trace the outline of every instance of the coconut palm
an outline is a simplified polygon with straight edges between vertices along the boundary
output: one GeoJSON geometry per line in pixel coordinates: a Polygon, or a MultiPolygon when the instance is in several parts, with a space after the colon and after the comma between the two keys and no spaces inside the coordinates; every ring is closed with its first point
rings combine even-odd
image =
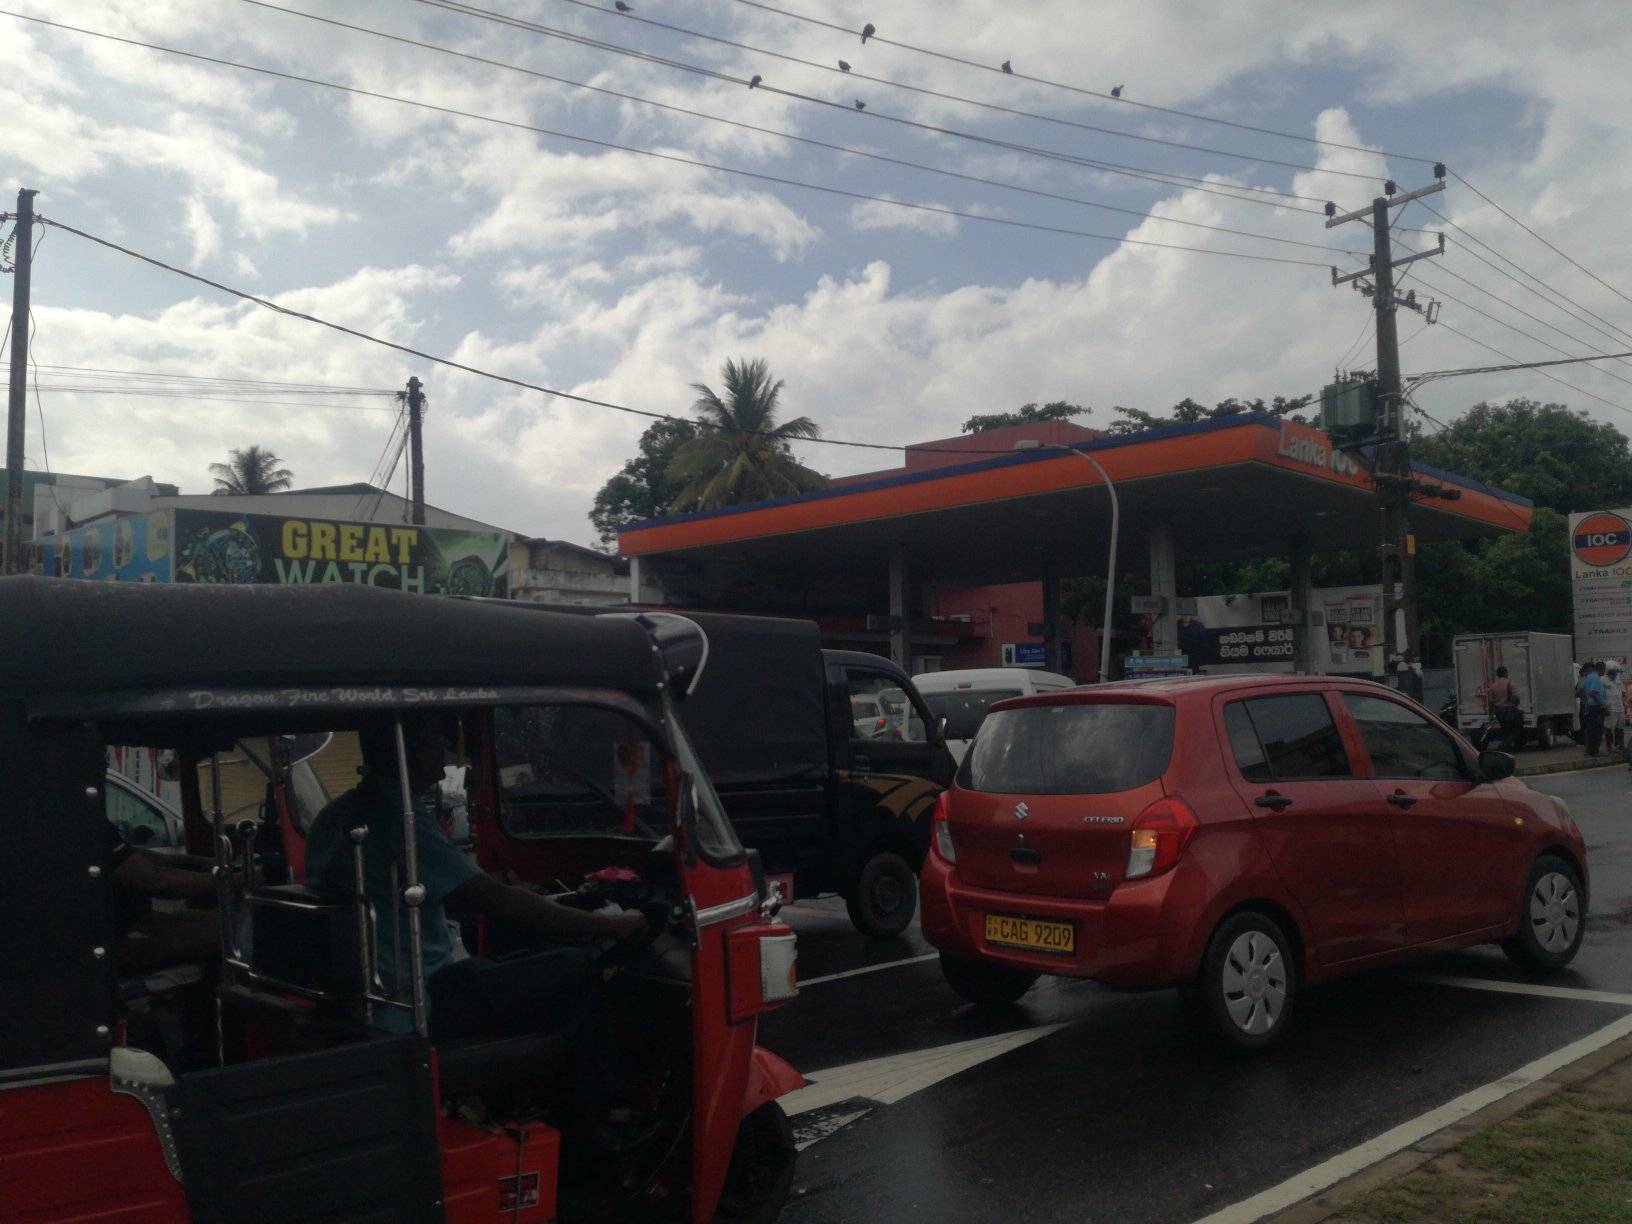
{"type": "Polygon", "coordinates": [[[709,509],[817,489],[826,486],[827,478],[795,461],[789,444],[795,440],[820,438],[820,429],[808,416],[777,423],[778,399],[784,382],[772,380],[765,360],[727,361],[723,366],[724,397],[705,384],[692,384],[699,397],[692,406],[703,428],[700,436],[679,448],[667,472],[670,479],[683,487],[669,507],[675,511],[709,509]]]}
{"type": "Polygon", "coordinates": [[[228,463],[211,463],[210,471],[215,480],[214,495],[255,495],[277,492],[290,488],[294,474],[289,470],[278,466],[280,460],[274,453],[257,445],[252,445],[242,449],[232,449],[228,463]]]}

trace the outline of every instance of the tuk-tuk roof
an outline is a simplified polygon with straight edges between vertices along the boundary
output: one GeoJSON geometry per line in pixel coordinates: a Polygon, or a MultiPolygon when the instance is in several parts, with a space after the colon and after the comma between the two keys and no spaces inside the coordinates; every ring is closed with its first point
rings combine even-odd
{"type": "Polygon", "coordinates": [[[302,685],[572,687],[654,694],[663,682],[662,663],[646,630],[631,619],[554,614],[506,602],[405,593],[349,584],[299,586],[107,583],[73,579],[26,576],[0,578],[0,628],[11,647],[0,662],[0,700],[68,699],[158,689],[268,689],[302,685]]]}

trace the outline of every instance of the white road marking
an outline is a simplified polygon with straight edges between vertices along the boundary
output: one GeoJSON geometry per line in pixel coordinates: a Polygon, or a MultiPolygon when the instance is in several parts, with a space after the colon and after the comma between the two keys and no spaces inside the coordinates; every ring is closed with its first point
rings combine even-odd
{"type": "Polygon", "coordinates": [[[837,973],[801,980],[798,985],[805,987],[877,972],[905,965],[915,964],[938,958],[939,953],[933,952],[926,954],[878,964],[865,966],[837,973]]]}
{"type": "Polygon", "coordinates": [[[1411,979],[1425,983],[1493,992],[1611,1004],[1626,1007],[1632,1007],[1632,994],[1553,986],[1537,983],[1527,983],[1433,974],[1411,974],[1411,979]]]}
{"type": "Polygon", "coordinates": [[[1485,1086],[1479,1087],[1296,1175],[1271,1188],[1203,1218],[1196,1224],[1250,1224],[1319,1192],[1453,1124],[1576,1061],[1632,1033],[1632,1015],[1626,1016],[1485,1086]]]}
{"type": "Polygon", "coordinates": [[[831,1136],[871,1112],[873,1107],[868,1106],[861,1108],[832,1115],[813,1120],[805,1125],[794,1127],[795,1150],[802,1151],[831,1136]]]}
{"type": "Polygon", "coordinates": [[[783,1108],[791,1117],[860,1097],[885,1105],[893,1104],[925,1088],[1058,1031],[1063,1024],[1051,1024],[873,1059],[807,1074],[807,1086],[779,1098],[783,1108]]]}

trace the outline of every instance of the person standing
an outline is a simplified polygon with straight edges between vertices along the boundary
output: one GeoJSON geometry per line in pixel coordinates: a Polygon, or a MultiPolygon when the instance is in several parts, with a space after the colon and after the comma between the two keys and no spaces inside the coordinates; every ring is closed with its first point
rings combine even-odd
{"type": "Polygon", "coordinates": [[[1605,728],[1606,743],[1612,749],[1624,748],[1626,723],[1625,700],[1625,688],[1622,677],[1621,662],[1612,659],[1607,662],[1604,683],[1606,703],[1605,728]]]}
{"type": "Polygon", "coordinates": [[[1499,727],[1501,735],[1500,748],[1505,751],[1516,751],[1523,734],[1523,719],[1518,693],[1505,666],[1496,668],[1496,676],[1486,688],[1486,697],[1490,714],[1499,727]]]}
{"type": "Polygon", "coordinates": [[[1600,754],[1607,705],[1605,689],[1602,678],[1603,666],[1602,662],[1593,662],[1585,668],[1581,682],[1581,692],[1585,710],[1584,733],[1585,756],[1595,757],[1600,754]]]}

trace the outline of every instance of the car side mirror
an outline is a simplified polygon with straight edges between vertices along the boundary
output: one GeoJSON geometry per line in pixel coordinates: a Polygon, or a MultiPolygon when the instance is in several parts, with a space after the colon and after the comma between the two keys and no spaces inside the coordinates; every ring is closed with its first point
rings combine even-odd
{"type": "Polygon", "coordinates": [[[1478,755],[1478,768],[1481,779],[1488,782],[1499,781],[1513,776],[1516,766],[1514,755],[1496,750],[1485,750],[1478,755]]]}

